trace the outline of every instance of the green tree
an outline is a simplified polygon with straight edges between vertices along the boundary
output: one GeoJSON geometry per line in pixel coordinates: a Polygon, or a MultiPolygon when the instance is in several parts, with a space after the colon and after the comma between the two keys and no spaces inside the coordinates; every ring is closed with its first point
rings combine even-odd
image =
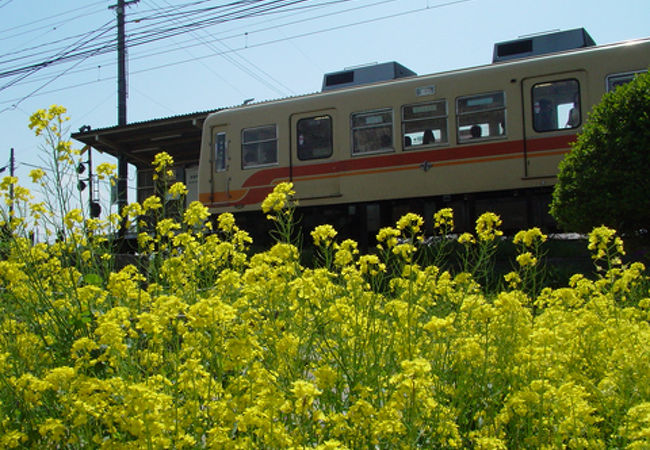
{"type": "Polygon", "coordinates": [[[650,74],[646,73],[637,76],[630,82],[605,95],[592,111],[571,151],[560,164],[558,180],[554,190],[550,212],[562,228],[572,231],[587,232],[596,226],[605,225],[627,233],[650,228],[650,74]]]}

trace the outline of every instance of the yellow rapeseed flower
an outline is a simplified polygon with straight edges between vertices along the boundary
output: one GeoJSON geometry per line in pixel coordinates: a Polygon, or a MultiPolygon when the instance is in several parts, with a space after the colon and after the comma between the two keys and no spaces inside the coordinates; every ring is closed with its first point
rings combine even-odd
{"type": "Polygon", "coordinates": [[[295,397],[295,401],[294,404],[297,412],[302,413],[312,406],[313,403],[316,398],[321,395],[322,391],[316,387],[313,383],[303,380],[293,381],[291,391],[295,397]]]}
{"type": "Polygon", "coordinates": [[[532,246],[534,243],[539,242],[541,243],[546,241],[547,237],[537,226],[528,230],[522,230],[516,233],[512,243],[516,244],[523,243],[524,246],[528,248],[532,246]]]}
{"type": "Polygon", "coordinates": [[[326,247],[330,245],[336,236],[337,232],[334,227],[328,224],[317,226],[311,233],[314,243],[318,247],[322,246],[326,247]]]}
{"type": "Polygon", "coordinates": [[[184,183],[180,182],[175,182],[169,189],[169,194],[174,198],[179,198],[182,196],[187,195],[188,191],[184,183]]]}
{"type": "Polygon", "coordinates": [[[453,210],[452,208],[443,208],[435,213],[433,217],[434,219],[434,228],[439,230],[439,232],[444,233],[450,232],[454,229],[453,210]]]}
{"type": "Polygon", "coordinates": [[[162,204],[161,200],[158,196],[154,195],[153,195],[144,200],[142,204],[143,212],[145,213],[150,210],[154,210],[162,208],[162,204]]]}
{"type": "Polygon", "coordinates": [[[67,229],[72,230],[75,225],[80,223],[83,221],[83,217],[81,209],[73,209],[68,212],[64,218],[64,222],[67,229]]]}
{"type": "Polygon", "coordinates": [[[234,214],[227,212],[219,215],[217,220],[219,229],[227,234],[235,230],[236,224],[234,214]]]}
{"type": "Polygon", "coordinates": [[[293,200],[293,195],[295,195],[295,191],[293,189],[293,183],[289,182],[282,182],[275,186],[272,192],[266,197],[261,206],[264,213],[274,212],[277,213],[290,206],[293,200]]]}
{"type": "Polygon", "coordinates": [[[497,228],[502,224],[502,222],[499,216],[491,212],[485,212],[476,220],[476,233],[479,239],[479,240],[488,242],[493,241],[496,237],[500,236],[504,233],[497,228]]]}
{"type": "Polygon", "coordinates": [[[396,225],[397,229],[401,231],[402,233],[407,232],[414,235],[419,233],[424,221],[422,217],[416,214],[412,213],[407,213],[401,217],[398,221],[396,225]]]}
{"type": "Polygon", "coordinates": [[[32,180],[33,183],[36,183],[40,181],[46,174],[44,170],[40,169],[34,169],[30,171],[29,175],[32,180]]]}
{"type": "Polygon", "coordinates": [[[183,221],[188,225],[192,227],[200,225],[204,223],[209,216],[209,212],[207,207],[198,201],[192,201],[184,213],[183,221]]]}
{"type": "Polygon", "coordinates": [[[474,237],[471,233],[465,232],[458,237],[458,243],[465,245],[475,244],[476,242],[475,238],[474,237]]]}
{"type": "Polygon", "coordinates": [[[522,267],[531,267],[536,265],[537,263],[537,258],[534,257],[532,253],[528,252],[524,252],[516,257],[516,260],[518,264],[522,267]]]}
{"type": "MultiPolygon", "coordinates": [[[[380,244],[384,242],[387,248],[391,248],[398,244],[398,238],[400,235],[400,231],[394,228],[390,227],[385,227],[380,229],[376,237],[377,240],[380,244]]],[[[377,246],[381,249],[381,245],[377,246]]]]}
{"type": "Polygon", "coordinates": [[[154,169],[157,174],[163,173],[167,172],[168,168],[173,166],[174,162],[173,158],[166,152],[162,151],[155,155],[153,163],[154,169]]]}
{"type": "Polygon", "coordinates": [[[625,255],[622,239],[616,235],[616,230],[604,226],[593,228],[593,230],[589,235],[589,240],[588,249],[593,252],[592,257],[594,259],[601,259],[605,257],[610,247],[613,247],[615,252],[621,255],[625,255]]]}
{"type": "Polygon", "coordinates": [[[102,180],[113,177],[115,173],[117,166],[114,164],[105,162],[100,164],[96,167],[95,171],[99,179],[102,180]]]}

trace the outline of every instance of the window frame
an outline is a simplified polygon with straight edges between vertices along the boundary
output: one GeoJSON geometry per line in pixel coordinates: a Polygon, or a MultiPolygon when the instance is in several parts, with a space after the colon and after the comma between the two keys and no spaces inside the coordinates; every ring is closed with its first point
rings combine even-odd
{"type": "Polygon", "coordinates": [[[228,157],[227,152],[228,146],[225,132],[218,132],[214,134],[215,138],[214,149],[214,172],[222,172],[227,171],[227,159],[228,157]],[[220,164],[219,154],[220,152],[220,137],[223,136],[222,149],[222,153],[223,157],[220,164]]]}
{"type": "MultiPolygon", "coordinates": [[[[296,155],[299,161],[307,161],[330,158],[333,154],[334,145],[333,138],[333,117],[329,114],[323,114],[307,117],[302,117],[296,121],[296,155]],[[321,118],[327,118],[329,122],[329,153],[324,156],[314,156],[306,158],[301,154],[300,135],[301,137],[300,128],[300,124],[302,121],[319,119],[321,118]]],[[[313,147],[311,150],[313,155],[313,147]]]]}
{"type": "Polygon", "coordinates": [[[401,110],[401,133],[402,145],[404,150],[417,150],[425,148],[444,146],[449,145],[449,113],[448,104],[446,99],[436,99],[427,101],[402,105],[401,110]],[[425,143],[407,146],[405,145],[407,124],[411,124],[419,122],[432,121],[436,121],[438,120],[444,120],[444,132],[445,140],[437,140],[431,143],[425,143]],[[407,108],[414,108],[420,106],[435,105],[434,104],[443,105],[443,112],[440,114],[436,114],[422,117],[412,118],[406,118],[406,112],[407,108]]]}
{"type": "Polygon", "coordinates": [[[351,155],[354,156],[360,156],[385,153],[390,153],[395,151],[394,142],[394,112],[392,107],[388,107],[384,108],[381,108],[350,113],[350,123],[351,155]],[[355,132],[361,130],[369,130],[375,128],[382,128],[385,127],[389,127],[390,131],[390,142],[389,147],[380,147],[377,149],[365,151],[357,151],[355,144],[355,132]],[[371,116],[375,114],[384,114],[389,112],[390,122],[380,122],[382,123],[355,127],[354,123],[356,117],[363,116],[371,116]]]}
{"type": "Polygon", "coordinates": [[[278,153],[278,142],[279,138],[278,133],[278,128],[277,124],[269,124],[252,127],[244,128],[241,131],[241,166],[243,170],[269,166],[278,165],[279,154],[278,153]],[[261,144],[265,144],[271,142],[275,143],[274,150],[275,156],[274,161],[268,162],[259,162],[259,148],[257,151],[258,155],[257,162],[246,164],[245,157],[244,158],[246,145],[261,144]],[[274,131],[274,136],[273,138],[245,141],[245,133],[254,130],[271,129],[272,127],[274,131]]]}
{"type": "MultiPolygon", "coordinates": [[[[533,130],[537,133],[543,133],[572,130],[575,130],[581,126],[583,122],[581,86],[580,80],[577,78],[563,78],[537,82],[530,87],[530,93],[532,125],[533,130]],[[560,126],[561,122],[558,122],[554,128],[538,129],[538,123],[537,125],[535,106],[539,99],[543,99],[543,97],[537,97],[535,94],[535,90],[538,86],[545,85],[551,85],[555,83],[566,83],[569,82],[575,82],[578,90],[573,92],[572,97],[578,96],[577,97],[579,101],[578,122],[575,126],[560,126]]],[[[566,125],[570,119],[571,112],[574,108],[570,108],[568,121],[563,121],[566,125]]],[[[555,113],[557,116],[557,109],[555,113]]]]}
{"type": "Polygon", "coordinates": [[[622,84],[629,83],[636,75],[646,73],[648,70],[637,70],[633,71],[629,71],[609,74],[605,78],[605,88],[606,92],[611,92],[617,87],[621,85],[621,84],[616,85],[612,87],[611,83],[612,79],[618,78],[620,79],[629,77],[629,79],[622,84]]]}
{"type": "MultiPolygon", "coordinates": [[[[507,105],[506,92],[503,90],[492,91],[460,96],[456,98],[456,134],[457,144],[466,144],[474,142],[507,138],[507,129],[506,125],[507,119],[507,105]],[[467,138],[461,137],[461,119],[475,115],[490,113],[496,113],[502,113],[501,121],[503,130],[503,134],[493,135],[483,135],[467,138]],[[492,106],[476,110],[468,111],[462,111],[461,104],[462,101],[472,99],[479,99],[483,97],[493,97],[496,95],[500,96],[502,100],[500,106],[492,106]]],[[[474,122],[475,127],[481,122],[474,122]]],[[[462,125],[464,127],[468,125],[462,125]]]]}

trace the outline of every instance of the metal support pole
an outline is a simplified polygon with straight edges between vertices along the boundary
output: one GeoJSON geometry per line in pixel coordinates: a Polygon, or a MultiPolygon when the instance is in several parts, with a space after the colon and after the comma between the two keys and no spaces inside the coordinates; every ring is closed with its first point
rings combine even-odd
{"type": "MultiPolygon", "coordinates": [[[[118,0],[117,9],[117,18],[118,30],[117,28],[118,52],[118,125],[123,126],[127,124],[127,101],[126,78],[126,55],[125,32],[125,0],[118,0]]],[[[118,171],[117,194],[118,211],[121,214],[128,201],[127,196],[128,165],[124,155],[120,154],[118,158],[118,171]]]]}
{"type": "MultiPolygon", "coordinates": [[[[125,7],[138,1],[138,0],[127,1],[123,0],[118,0],[116,5],[110,7],[116,9],[117,19],[117,42],[118,64],[118,126],[125,126],[127,123],[127,98],[126,67],[126,50],[125,27],[125,7]]],[[[121,214],[128,201],[128,187],[127,183],[128,177],[128,163],[126,158],[122,153],[118,157],[117,202],[119,211],[121,214]]]]}
{"type": "MultiPolygon", "coordinates": [[[[14,198],[14,185],[13,181],[10,185],[10,192],[9,190],[11,204],[10,205],[10,221],[13,217],[14,207],[15,196],[14,198]]],[[[11,148],[10,153],[10,176],[13,178],[15,175],[15,157],[14,148],[11,148]]]]}

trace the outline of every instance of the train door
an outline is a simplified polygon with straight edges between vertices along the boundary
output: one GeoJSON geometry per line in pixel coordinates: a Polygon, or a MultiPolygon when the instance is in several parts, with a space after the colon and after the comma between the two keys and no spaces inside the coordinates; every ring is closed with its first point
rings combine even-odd
{"type": "Polygon", "coordinates": [[[267,194],[272,190],[274,180],[286,178],[287,170],[279,168],[280,164],[288,165],[283,156],[279,152],[279,132],[277,124],[272,123],[246,128],[239,128],[237,123],[228,125],[217,126],[212,129],[212,137],[210,163],[212,170],[209,180],[211,195],[203,202],[215,208],[232,207],[236,209],[250,207],[262,201],[267,194]]]}
{"type": "Polygon", "coordinates": [[[335,145],[335,134],[336,110],[330,109],[312,112],[295,114],[291,115],[291,160],[290,177],[294,184],[297,199],[306,206],[310,204],[309,200],[319,200],[341,196],[337,164],[338,158],[338,150],[335,145]]]}
{"type": "Polygon", "coordinates": [[[208,177],[209,186],[207,186],[200,181],[200,187],[205,193],[205,189],[209,187],[209,196],[200,195],[201,201],[210,206],[215,207],[224,206],[233,201],[232,180],[229,171],[231,163],[231,159],[229,153],[229,143],[225,125],[211,129],[211,134],[212,138],[209,159],[210,164],[205,166],[210,167],[210,173],[208,177]]]}
{"type": "Polygon", "coordinates": [[[587,97],[586,74],[582,71],[573,71],[532,78],[526,78],[522,80],[523,99],[525,154],[525,178],[551,178],[557,175],[559,162],[570,149],[570,143],[575,140],[576,134],[586,116],[586,110],[581,106],[587,97]]]}

